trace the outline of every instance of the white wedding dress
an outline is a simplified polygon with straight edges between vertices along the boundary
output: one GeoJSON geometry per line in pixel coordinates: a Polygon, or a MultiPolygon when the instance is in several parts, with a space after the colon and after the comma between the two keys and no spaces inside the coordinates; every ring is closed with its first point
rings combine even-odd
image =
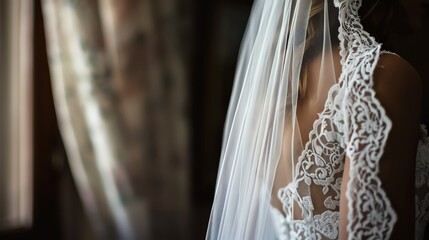
{"type": "MultiPolygon", "coordinates": [[[[234,88],[227,117],[215,197],[206,238],[210,240],[255,239],[306,240],[337,239],[339,234],[340,203],[341,191],[345,191],[348,206],[347,219],[347,234],[349,240],[372,239],[389,239],[397,221],[397,214],[383,188],[379,175],[379,164],[393,123],[376,97],[373,80],[374,71],[381,54],[391,54],[383,51],[381,45],[363,29],[358,12],[363,0],[256,0],[243,43],[237,69],[234,88]],[[328,93],[324,106],[308,135],[308,142],[302,144],[301,131],[297,123],[297,109],[300,83],[307,77],[305,68],[309,62],[315,63],[320,74],[313,78],[318,91],[310,94],[328,93]],[[333,48],[339,44],[341,63],[341,74],[338,79],[333,62],[333,48]],[[349,180],[346,187],[341,187],[346,155],[350,161],[349,180]],[[335,24],[335,19],[339,19],[339,30],[335,24]]],[[[422,240],[429,218],[429,140],[426,128],[422,125],[417,151],[415,189],[415,239],[422,240]]]]}
{"type": "MultiPolygon", "coordinates": [[[[339,209],[342,177],[346,152],[353,160],[354,169],[350,173],[350,186],[354,187],[354,191],[347,191],[347,199],[353,199],[353,205],[348,209],[356,209],[352,206],[364,206],[365,211],[359,212],[349,211],[348,239],[361,239],[363,230],[374,233],[371,239],[386,239],[390,236],[397,218],[395,211],[381,186],[381,182],[377,175],[379,171],[379,163],[392,123],[374,94],[372,74],[381,54],[393,54],[381,50],[381,45],[362,28],[356,17],[357,13],[347,4],[342,7],[350,7],[349,12],[351,17],[340,29],[341,49],[356,49],[347,58],[342,54],[343,71],[339,83],[332,86],[323,111],[314,123],[304,150],[299,157],[294,178],[289,184],[278,191],[278,197],[282,205],[282,211],[271,206],[271,213],[278,239],[337,239],[339,232],[339,209]],[[323,207],[316,206],[312,199],[323,202],[323,207]],[[354,25],[354,31],[345,31],[348,25],[354,25]],[[358,23],[361,28],[356,28],[358,23]],[[299,189],[311,189],[302,191],[299,189]]],[[[425,229],[429,220],[429,139],[426,126],[421,125],[420,138],[417,151],[415,189],[415,239],[424,239],[425,229]]]]}
{"type": "MultiPolygon", "coordinates": [[[[354,85],[344,80],[332,87],[324,110],[315,122],[308,141],[296,167],[297,172],[292,182],[278,191],[278,197],[283,206],[282,212],[272,206],[271,211],[278,238],[282,240],[291,239],[337,239],[339,231],[339,204],[345,153],[365,156],[357,167],[366,172],[373,173],[378,172],[378,161],[385,143],[391,123],[384,110],[376,98],[369,98],[355,106],[344,104],[347,86],[354,85]],[[358,109],[363,102],[369,106],[378,106],[367,109],[366,115],[375,114],[379,122],[368,122],[372,119],[367,118],[367,122],[360,122],[367,126],[356,132],[347,140],[345,131],[344,120],[352,115],[356,121],[359,117],[353,109],[358,109]],[[378,157],[374,158],[364,149],[357,151],[345,148],[348,141],[354,141],[358,144],[368,145],[375,143],[378,157]],[[315,209],[312,199],[324,200],[322,208],[315,209]],[[306,194],[299,191],[303,184],[307,185],[311,191],[306,194]],[[296,217],[296,206],[299,206],[300,216],[296,217]],[[308,228],[309,224],[314,228],[308,228]],[[372,138],[371,142],[366,141],[372,138]]],[[[424,239],[424,234],[429,218],[429,139],[426,127],[422,124],[420,138],[418,145],[416,164],[415,226],[416,240],[424,239]]],[[[380,181],[375,174],[370,174],[359,179],[357,184],[364,184],[368,185],[379,194],[366,195],[364,191],[358,191],[349,196],[360,204],[365,204],[364,200],[368,202],[368,207],[378,204],[386,211],[371,216],[360,214],[356,222],[371,218],[375,222],[366,226],[374,228],[374,239],[384,239],[385,233],[391,231],[396,219],[396,215],[383,191],[380,187],[380,181]],[[380,230],[379,226],[386,226],[380,230]]],[[[354,86],[361,86],[354,89],[353,95],[362,100],[366,91],[374,95],[370,78],[365,81],[360,81],[354,86]]],[[[367,58],[378,58],[380,53],[378,45],[373,51],[365,50],[369,53],[361,56],[367,58]]],[[[359,237],[359,229],[352,226],[349,233],[359,237]]],[[[375,214],[369,210],[367,214],[375,214]]]]}

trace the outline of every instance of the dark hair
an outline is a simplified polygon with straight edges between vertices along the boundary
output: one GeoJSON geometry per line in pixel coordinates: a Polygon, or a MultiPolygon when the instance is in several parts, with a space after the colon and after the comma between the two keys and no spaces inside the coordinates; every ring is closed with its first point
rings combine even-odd
{"type": "Polygon", "coordinates": [[[385,42],[387,35],[389,31],[395,9],[396,0],[362,0],[362,5],[359,11],[359,15],[361,16],[361,21],[364,28],[367,31],[379,42],[385,42]]]}

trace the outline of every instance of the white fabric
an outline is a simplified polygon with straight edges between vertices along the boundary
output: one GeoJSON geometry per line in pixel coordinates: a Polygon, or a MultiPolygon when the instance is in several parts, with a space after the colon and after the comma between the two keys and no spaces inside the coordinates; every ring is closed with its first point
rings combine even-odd
{"type": "MultiPolygon", "coordinates": [[[[279,240],[288,239],[337,239],[338,235],[339,216],[339,212],[328,209],[337,209],[338,201],[332,200],[332,196],[327,196],[324,203],[327,210],[320,214],[316,214],[302,220],[296,220],[292,219],[290,214],[286,214],[286,218],[277,208],[272,208],[273,221],[276,227],[277,235],[279,240]],[[314,230],[308,227],[310,222],[314,226],[314,230]]],[[[429,185],[429,138],[426,129],[422,124],[421,129],[422,134],[417,153],[416,176],[416,224],[415,222],[416,234],[415,239],[420,240],[424,240],[424,232],[429,220],[429,193],[428,189],[429,185]]],[[[284,188],[279,191],[279,196],[283,201],[285,209],[290,209],[291,202],[291,198],[297,199],[302,198],[301,203],[309,209],[312,215],[312,205],[311,200],[303,200],[308,197],[299,196],[294,189],[294,183],[284,188]]],[[[380,235],[384,233],[375,227],[371,232],[374,239],[388,239],[388,235],[380,235]],[[374,233],[380,233],[379,237],[374,233]]],[[[336,178],[334,186],[329,186],[340,191],[340,186],[341,178],[336,178]]],[[[350,234],[350,239],[361,239],[359,233],[350,234]]],[[[343,153],[339,153],[336,157],[340,158],[343,153]]],[[[326,167],[324,169],[328,170],[330,168],[326,167]]],[[[336,154],[332,154],[334,157],[336,154]]]]}
{"type": "MultiPolygon", "coordinates": [[[[288,0],[256,0],[252,12],[242,46],[229,109],[225,125],[225,132],[215,196],[206,239],[338,239],[339,207],[345,155],[350,158],[350,179],[346,193],[348,201],[348,239],[389,239],[397,218],[378,176],[379,164],[392,124],[375,95],[372,76],[381,53],[381,45],[363,29],[358,13],[362,0],[316,0],[310,1],[288,0]],[[317,117],[308,131],[304,119],[313,117],[300,110],[308,102],[321,103],[321,110],[314,113],[317,117]],[[339,47],[339,58],[335,56],[339,47]]],[[[421,190],[416,197],[416,239],[422,239],[422,232],[428,221],[429,193],[429,161],[427,137],[422,136],[418,151],[416,188],[421,190]]]]}

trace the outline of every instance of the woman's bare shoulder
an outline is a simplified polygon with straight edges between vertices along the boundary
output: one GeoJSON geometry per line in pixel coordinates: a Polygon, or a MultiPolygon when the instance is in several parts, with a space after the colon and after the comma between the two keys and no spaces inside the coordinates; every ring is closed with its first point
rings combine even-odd
{"type": "Polygon", "coordinates": [[[422,82],[418,73],[414,67],[404,59],[395,54],[384,53],[381,54],[374,73],[374,89],[378,98],[389,114],[397,115],[401,115],[405,113],[416,115],[420,115],[420,109],[422,90],[422,82]]]}
{"type": "Polygon", "coordinates": [[[410,94],[419,95],[421,94],[422,84],[421,79],[418,73],[414,67],[408,62],[402,58],[398,55],[389,53],[382,53],[377,64],[374,74],[374,87],[377,92],[384,95],[386,94],[395,96],[408,95],[410,94]]]}
{"type": "Polygon", "coordinates": [[[414,213],[402,206],[412,206],[414,202],[413,186],[415,181],[414,176],[417,142],[418,144],[421,98],[421,80],[417,72],[412,65],[402,58],[393,54],[381,54],[376,68],[374,74],[374,88],[376,96],[385,110],[392,123],[392,127],[388,137],[380,164],[380,171],[379,175],[385,190],[398,217],[398,220],[392,233],[392,239],[403,239],[404,236],[409,236],[414,228],[414,213]]]}

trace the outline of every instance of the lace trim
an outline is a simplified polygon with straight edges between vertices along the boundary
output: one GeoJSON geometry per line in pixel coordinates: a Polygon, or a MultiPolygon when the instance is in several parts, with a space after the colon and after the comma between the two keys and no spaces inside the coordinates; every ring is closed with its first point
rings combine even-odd
{"type": "MultiPolygon", "coordinates": [[[[276,209],[278,218],[283,217],[282,221],[278,221],[286,232],[279,236],[303,239],[319,239],[323,237],[334,239],[338,236],[339,214],[339,198],[341,178],[334,175],[343,172],[343,162],[345,151],[351,160],[350,177],[346,194],[349,209],[348,218],[348,239],[359,239],[367,237],[378,239],[388,239],[392,232],[397,216],[390,202],[381,186],[381,181],[378,176],[379,170],[379,164],[392,124],[384,109],[376,97],[373,88],[373,73],[381,52],[381,45],[363,29],[358,16],[358,10],[361,5],[361,0],[334,0],[335,4],[339,9],[340,26],[339,31],[341,63],[343,68],[339,83],[331,87],[323,112],[314,123],[303,152],[298,161],[294,181],[286,187],[279,190],[279,198],[282,202],[286,218],[276,209]],[[309,185],[314,184],[322,187],[322,192],[326,197],[324,203],[326,210],[320,214],[313,216],[314,207],[310,197],[301,195],[297,192],[298,184],[305,184],[309,185]],[[302,211],[302,220],[292,219],[293,214],[291,210],[294,203],[298,204],[302,211]],[[335,158],[323,158],[331,156],[335,158]]],[[[416,196],[416,203],[421,203],[421,207],[415,211],[426,213],[429,206],[429,194],[421,201],[416,196]]],[[[423,168],[429,168],[429,161],[427,161],[423,168]]]]}
{"type": "Polygon", "coordinates": [[[429,139],[425,125],[421,125],[421,129],[420,140],[418,146],[416,165],[416,173],[415,186],[416,190],[415,199],[415,239],[424,239],[425,229],[429,221],[429,139]]]}
{"type": "Polygon", "coordinates": [[[392,125],[391,121],[387,116],[383,107],[375,96],[375,92],[372,88],[373,84],[372,74],[379,59],[381,45],[363,29],[358,16],[358,10],[361,5],[361,0],[336,2],[340,9],[340,19],[346,19],[340,23],[339,33],[341,62],[343,66],[343,72],[340,78],[349,80],[348,85],[349,92],[345,99],[345,113],[348,119],[345,123],[350,123],[346,136],[348,145],[346,151],[351,160],[350,177],[346,193],[349,208],[348,219],[348,239],[360,239],[364,237],[371,237],[375,239],[388,239],[397,220],[397,216],[390,202],[381,186],[381,181],[377,175],[379,171],[379,161],[384,151],[385,144],[392,125]]]}

